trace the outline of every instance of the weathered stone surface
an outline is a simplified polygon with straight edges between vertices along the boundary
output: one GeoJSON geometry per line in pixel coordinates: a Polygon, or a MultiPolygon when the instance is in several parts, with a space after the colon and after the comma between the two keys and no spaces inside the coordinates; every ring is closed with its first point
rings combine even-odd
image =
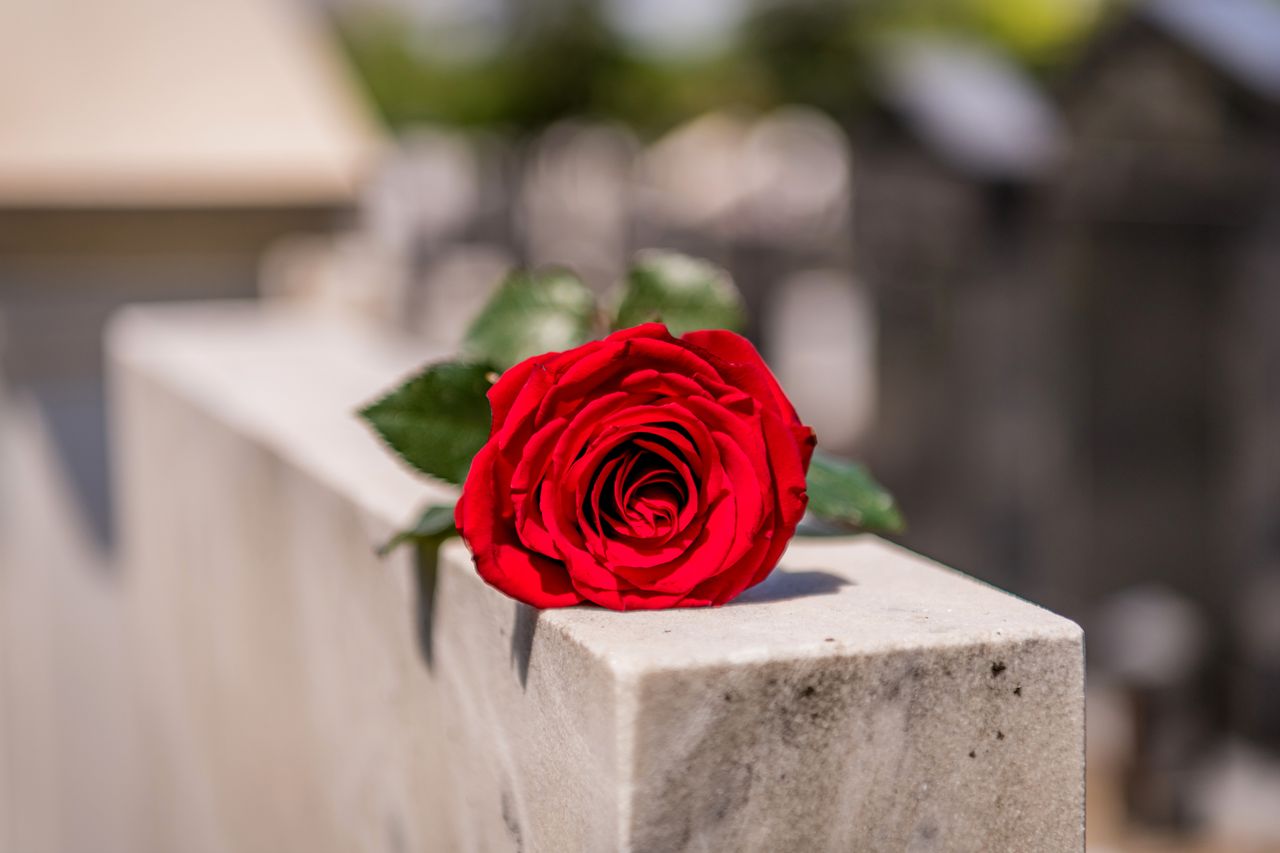
{"type": "Polygon", "coordinates": [[[407,552],[379,561],[372,548],[422,501],[447,494],[406,474],[350,416],[351,410],[423,355],[335,325],[244,309],[167,308],[133,311],[118,323],[113,336],[118,452],[128,577],[150,724],[144,756],[155,787],[150,849],[225,850],[823,851],[1065,851],[1083,847],[1083,683],[1081,635],[1076,625],[872,537],[794,543],[771,580],[721,609],[620,614],[585,607],[539,613],[482,585],[459,542],[446,549],[435,577],[420,579],[407,552]]]}

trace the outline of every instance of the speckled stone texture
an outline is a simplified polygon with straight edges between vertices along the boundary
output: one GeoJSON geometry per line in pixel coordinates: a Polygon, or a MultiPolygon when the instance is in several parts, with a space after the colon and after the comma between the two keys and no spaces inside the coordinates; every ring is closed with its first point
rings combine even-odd
{"type": "Polygon", "coordinates": [[[1077,851],[1083,849],[1083,671],[1081,631],[1063,619],[872,537],[796,542],[770,580],[722,609],[619,614],[588,607],[539,612],[504,597],[480,583],[460,542],[446,548],[436,573],[418,572],[408,551],[380,562],[372,547],[411,516],[414,504],[449,494],[402,471],[349,415],[356,404],[390,383],[424,354],[334,323],[253,308],[171,308],[135,310],[116,325],[112,339],[123,548],[148,726],[141,759],[153,784],[147,849],[197,851],[634,851],[1077,851]]]}
{"type": "MultiPolygon", "coordinates": [[[[1069,851],[1083,848],[1083,672],[1081,634],[1075,624],[872,537],[795,542],[770,580],[718,610],[623,614],[581,609],[544,612],[538,619],[528,679],[541,685],[557,676],[539,667],[559,648],[582,649],[601,664],[613,686],[613,705],[598,712],[616,727],[611,736],[622,848],[640,851],[918,851],[1069,851]]],[[[472,584],[464,551],[454,549],[447,558],[451,582],[472,584]]],[[[574,698],[575,687],[563,683],[556,691],[574,698]]]]}

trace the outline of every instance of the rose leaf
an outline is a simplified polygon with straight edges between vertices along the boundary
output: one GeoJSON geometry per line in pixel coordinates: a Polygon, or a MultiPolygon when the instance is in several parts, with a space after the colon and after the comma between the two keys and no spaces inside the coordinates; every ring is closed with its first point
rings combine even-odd
{"type": "Polygon", "coordinates": [[[724,329],[741,332],[745,326],[746,314],[741,294],[726,271],[707,261],[668,251],[650,250],[638,254],[627,276],[613,327],[621,329],[656,320],[665,323],[672,334],[678,336],[690,331],[710,329],[724,329]]]}
{"type": "Polygon", "coordinates": [[[455,484],[462,484],[473,458],[488,439],[491,414],[486,394],[490,387],[493,368],[486,364],[444,362],[431,365],[382,398],[360,410],[359,415],[368,422],[391,449],[417,470],[455,484]]]}
{"type": "Polygon", "coordinates": [[[403,544],[414,543],[425,549],[436,549],[447,539],[459,533],[454,523],[454,505],[433,505],[425,508],[414,525],[397,533],[377,550],[378,556],[384,556],[403,544]]]}
{"type": "Polygon", "coordinates": [[[808,511],[820,519],[853,526],[866,531],[898,533],[905,528],[904,520],[891,494],[874,479],[863,465],[817,451],[812,458],[807,478],[808,511]]]}
{"type": "Polygon", "coordinates": [[[469,358],[492,363],[504,369],[536,355],[573,348],[590,340],[596,309],[594,294],[576,276],[566,270],[553,269],[536,271],[516,271],[510,274],[471,325],[464,339],[463,352],[469,358]]]}

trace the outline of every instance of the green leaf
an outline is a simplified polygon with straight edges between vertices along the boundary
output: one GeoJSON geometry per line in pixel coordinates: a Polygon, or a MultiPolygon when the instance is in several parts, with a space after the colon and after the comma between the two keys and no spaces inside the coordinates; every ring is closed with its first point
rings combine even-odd
{"type": "Polygon", "coordinates": [[[492,413],[486,396],[494,368],[484,364],[444,362],[431,365],[383,398],[362,409],[358,414],[370,423],[387,444],[409,464],[420,471],[455,484],[462,484],[473,457],[487,441],[492,413]]]}
{"type": "Polygon", "coordinates": [[[504,369],[535,355],[574,348],[590,339],[596,311],[594,295],[576,276],[564,270],[514,271],[473,322],[463,342],[463,353],[473,359],[492,363],[504,369]]]}
{"type": "Polygon", "coordinates": [[[905,528],[904,520],[891,494],[874,479],[863,465],[817,451],[813,457],[807,477],[808,511],[822,519],[854,526],[867,531],[897,533],[905,528]]]}
{"type": "Polygon", "coordinates": [[[709,329],[725,329],[741,332],[745,326],[746,314],[742,297],[726,271],[706,261],[667,251],[650,250],[639,254],[629,273],[613,327],[621,329],[656,320],[663,321],[674,336],[690,331],[709,329]]]}
{"type": "Polygon", "coordinates": [[[384,556],[403,544],[412,542],[424,549],[437,549],[442,542],[458,533],[454,523],[454,505],[433,505],[425,508],[414,526],[399,532],[378,549],[378,556],[384,556]]]}

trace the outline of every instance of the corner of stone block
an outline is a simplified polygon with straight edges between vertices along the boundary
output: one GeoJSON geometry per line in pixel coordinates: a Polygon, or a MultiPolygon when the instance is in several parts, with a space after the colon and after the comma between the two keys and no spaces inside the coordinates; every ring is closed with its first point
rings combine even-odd
{"type": "Polygon", "coordinates": [[[1081,625],[1075,621],[1059,614],[1046,610],[1046,612],[1051,613],[1055,620],[1052,638],[1079,649],[1083,652],[1085,640],[1085,634],[1081,625]]]}

